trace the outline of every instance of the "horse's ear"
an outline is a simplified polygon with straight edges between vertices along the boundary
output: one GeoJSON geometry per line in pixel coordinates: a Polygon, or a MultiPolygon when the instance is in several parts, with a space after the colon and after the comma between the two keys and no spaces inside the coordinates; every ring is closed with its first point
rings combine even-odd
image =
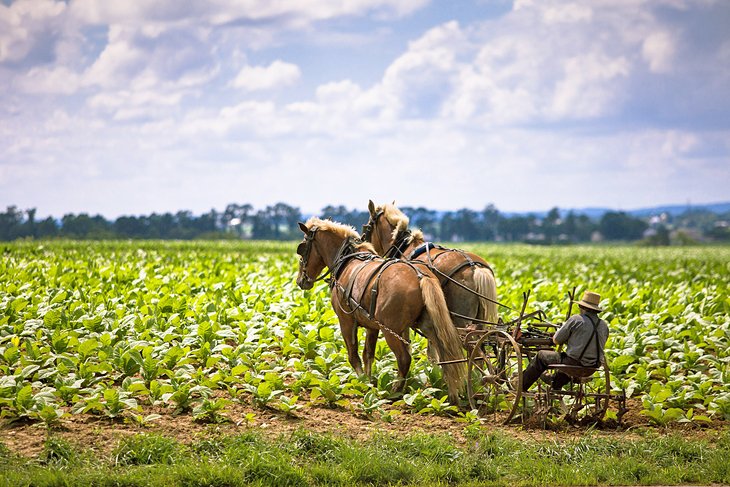
{"type": "Polygon", "coordinates": [[[302,232],[306,234],[309,232],[309,231],[305,224],[301,222],[298,222],[298,225],[302,232]]]}
{"type": "Polygon", "coordinates": [[[396,202],[394,199],[392,202],[393,207],[394,206],[396,206],[396,202]]]}
{"type": "Polygon", "coordinates": [[[368,209],[371,215],[374,215],[375,213],[375,206],[372,200],[369,200],[368,207],[368,209]]]}

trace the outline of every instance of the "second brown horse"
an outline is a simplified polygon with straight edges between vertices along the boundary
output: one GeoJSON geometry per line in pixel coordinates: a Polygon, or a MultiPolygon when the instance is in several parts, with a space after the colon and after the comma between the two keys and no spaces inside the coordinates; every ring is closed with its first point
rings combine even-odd
{"type": "Polygon", "coordinates": [[[478,255],[465,251],[445,248],[425,242],[422,232],[418,230],[409,230],[409,218],[391,203],[376,207],[370,200],[368,207],[370,215],[363,238],[372,243],[377,253],[382,256],[404,259],[416,259],[425,263],[431,268],[441,281],[448,306],[456,326],[462,328],[474,325],[497,324],[498,316],[496,283],[493,271],[488,263],[478,255]]]}

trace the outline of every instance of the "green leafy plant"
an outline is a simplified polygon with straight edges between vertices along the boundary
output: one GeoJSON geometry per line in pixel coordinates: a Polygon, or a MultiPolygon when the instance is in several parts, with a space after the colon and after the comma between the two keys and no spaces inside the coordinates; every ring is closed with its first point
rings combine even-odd
{"type": "Polygon", "coordinates": [[[458,414],[458,406],[449,404],[448,397],[449,396],[445,395],[439,398],[432,398],[427,405],[417,412],[421,414],[431,414],[443,416],[458,414]]]}
{"type": "Polygon", "coordinates": [[[250,384],[245,384],[243,387],[251,393],[253,404],[258,407],[264,408],[269,407],[284,393],[284,389],[276,389],[276,383],[263,380],[256,385],[250,384]]]}
{"type": "Polygon", "coordinates": [[[152,423],[162,418],[162,416],[154,413],[146,415],[140,414],[131,413],[125,420],[138,426],[145,428],[151,426],[152,423]]]}
{"type": "Polygon", "coordinates": [[[279,402],[276,408],[285,413],[289,416],[293,416],[295,413],[303,408],[303,405],[298,402],[299,397],[295,395],[290,397],[284,395],[280,395],[279,398],[279,402]]]}
{"type": "Polygon", "coordinates": [[[197,421],[212,423],[221,423],[229,420],[225,415],[226,407],[230,404],[230,400],[222,398],[211,399],[209,398],[204,398],[199,404],[194,407],[193,412],[193,418],[197,421]]]}
{"type": "Polygon", "coordinates": [[[322,402],[330,407],[343,406],[347,405],[348,403],[343,394],[345,387],[341,382],[339,377],[333,374],[329,379],[316,379],[312,382],[313,386],[310,395],[310,400],[317,402],[322,402]]]}
{"type": "Polygon", "coordinates": [[[374,389],[372,389],[364,395],[361,401],[356,403],[355,407],[359,414],[371,420],[375,413],[380,413],[382,417],[385,412],[383,408],[389,401],[381,397],[381,393],[374,389]]]}
{"type": "MultiPolygon", "coordinates": [[[[0,406],[5,405],[0,412],[0,416],[14,420],[38,418],[42,411],[43,416],[50,420],[50,410],[58,411],[54,404],[55,396],[52,390],[46,389],[34,393],[31,385],[26,385],[18,388],[13,386],[5,387],[0,400],[0,406]]],[[[55,423],[54,419],[51,423],[55,423]]]]}
{"type": "Polygon", "coordinates": [[[66,414],[63,409],[59,408],[52,404],[45,404],[41,409],[37,411],[36,415],[38,419],[40,419],[47,428],[52,428],[60,425],[61,420],[66,414]]]}

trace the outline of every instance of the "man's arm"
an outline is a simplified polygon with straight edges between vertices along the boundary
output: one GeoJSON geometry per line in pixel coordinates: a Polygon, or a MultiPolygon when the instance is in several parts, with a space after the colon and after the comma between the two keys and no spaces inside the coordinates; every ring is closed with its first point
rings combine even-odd
{"type": "Polygon", "coordinates": [[[554,334],[553,338],[553,342],[557,345],[561,345],[567,343],[568,340],[572,331],[572,329],[576,322],[580,319],[579,315],[574,315],[568,319],[558,331],[554,334]]]}

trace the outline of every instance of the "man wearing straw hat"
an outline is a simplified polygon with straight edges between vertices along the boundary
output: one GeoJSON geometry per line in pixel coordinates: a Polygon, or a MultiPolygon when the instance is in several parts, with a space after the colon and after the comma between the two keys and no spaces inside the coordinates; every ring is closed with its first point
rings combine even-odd
{"type": "MultiPolygon", "coordinates": [[[[582,313],[571,316],[559,330],[553,335],[553,342],[558,345],[566,345],[566,350],[562,352],[547,350],[539,351],[525,370],[523,374],[523,391],[527,391],[532,384],[537,381],[550,364],[563,364],[590,367],[599,367],[609,332],[607,323],[598,317],[598,313],[603,311],[600,307],[600,295],[594,292],[586,291],[581,300],[577,302],[582,313]]],[[[570,381],[570,377],[562,372],[556,372],[552,379],[552,389],[559,390],[570,381]]]]}

